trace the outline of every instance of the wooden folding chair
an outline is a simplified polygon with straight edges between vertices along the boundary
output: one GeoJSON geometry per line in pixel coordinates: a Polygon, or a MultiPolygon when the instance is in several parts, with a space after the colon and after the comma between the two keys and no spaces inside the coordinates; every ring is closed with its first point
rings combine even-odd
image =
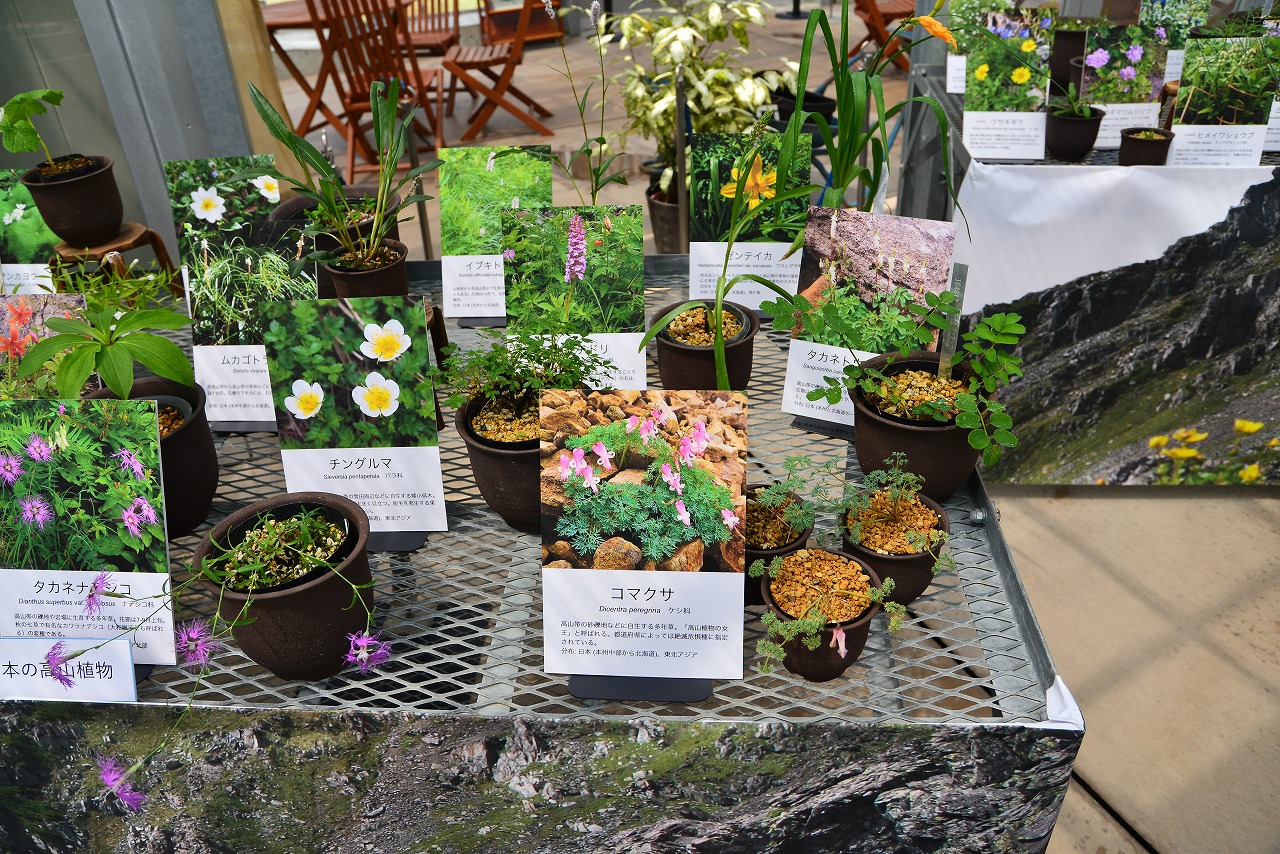
{"type": "Polygon", "coordinates": [[[470,124],[460,140],[468,141],[476,137],[499,106],[544,136],[554,135],[552,131],[512,100],[520,101],[542,118],[552,113],[513,84],[512,77],[522,61],[524,44],[533,14],[543,14],[542,0],[524,0],[514,39],[508,43],[475,47],[456,46],[450,49],[443,60],[443,68],[453,75],[445,115],[452,115],[456,91],[454,82],[460,82],[482,101],[469,118],[470,124]]]}
{"type": "Polygon", "coordinates": [[[369,145],[362,122],[370,112],[369,92],[373,82],[400,79],[407,98],[422,108],[414,126],[422,136],[434,139],[437,149],[443,145],[441,109],[444,101],[443,72],[440,68],[420,68],[408,35],[406,18],[399,4],[385,0],[307,0],[317,18],[326,22],[329,33],[324,41],[335,58],[334,82],[341,102],[347,148],[346,181],[354,182],[356,172],[379,170],[378,153],[369,145]],[[370,165],[357,166],[355,162],[357,151],[370,165]]]}
{"type": "Polygon", "coordinates": [[[433,56],[444,56],[451,47],[459,43],[459,0],[402,0],[410,42],[417,53],[433,56]]]}
{"type": "MultiPolygon", "coordinates": [[[[902,46],[902,40],[895,37],[889,45],[890,33],[895,22],[915,15],[915,0],[855,0],[855,13],[865,23],[869,33],[850,51],[849,58],[854,57],[869,40],[884,48],[885,55],[892,54],[902,46]]],[[[907,52],[896,55],[893,62],[904,71],[910,71],[910,62],[907,52]]]]}

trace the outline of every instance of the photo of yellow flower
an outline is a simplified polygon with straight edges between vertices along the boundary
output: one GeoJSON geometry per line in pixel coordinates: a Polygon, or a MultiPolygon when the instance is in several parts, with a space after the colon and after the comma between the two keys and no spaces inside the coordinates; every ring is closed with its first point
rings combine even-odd
{"type": "Polygon", "coordinates": [[[1020,67],[1012,70],[1010,78],[1014,84],[1021,85],[1025,84],[1031,79],[1031,72],[1025,67],[1020,67]]]}
{"type": "MultiPolygon", "coordinates": [[[[767,134],[761,141],[759,150],[745,169],[738,168],[737,159],[750,150],[751,144],[743,134],[693,134],[691,138],[690,175],[690,239],[695,242],[722,242],[727,240],[733,204],[738,192],[738,182],[742,178],[742,193],[749,209],[753,210],[787,189],[806,185],[809,180],[810,158],[810,138],[804,135],[794,157],[791,175],[777,173],[782,134],[767,134]]],[[[790,242],[790,235],[769,234],[768,222],[785,218],[802,218],[806,206],[802,198],[781,203],[778,209],[757,217],[739,234],[738,241],[783,240],[790,242]]]]}

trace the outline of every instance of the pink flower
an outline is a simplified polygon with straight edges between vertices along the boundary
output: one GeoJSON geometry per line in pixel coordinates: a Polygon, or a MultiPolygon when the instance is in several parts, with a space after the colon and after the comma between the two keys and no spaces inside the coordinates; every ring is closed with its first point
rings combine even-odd
{"type": "Polygon", "coordinates": [[[586,270],[586,238],[584,224],[580,214],[574,213],[571,219],[568,229],[565,281],[570,284],[584,279],[586,270]]]}
{"type": "Polygon", "coordinates": [[[214,638],[209,621],[202,619],[195,619],[178,626],[175,648],[181,659],[182,666],[192,671],[201,671],[209,666],[212,656],[223,649],[222,643],[214,638]]]}
{"type": "Polygon", "coordinates": [[[658,431],[654,421],[650,419],[646,419],[640,426],[640,436],[643,444],[647,446],[649,439],[655,437],[658,431]]]}
{"type": "Polygon", "coordinates": [[[391,657],[391,646],[389,642],[381,641],[380,632],[371,635],[367,630],[360,633],[347,635],[351,643],[348,653],[344,657],[345,663],[358,665],[361,674],[366,674],[386,663],[391,657]]]}
{"type": "Polygon", "coordinates": [[[692,439],[688,436],[683,436],[679,444],[678,455],[678,462],[686,467],[691,465],[696,456],[692,439]]]}
{"type": "Polygon", "coordinates": [[[7,485],[11,486],[24,474],[21,464],[22,460],[18,457],[5,454],[0,454],[0,477],[7,485]]]}
{"type": "Polygon", "coordinates": [[[588,467],[582,474],[584,486],[591,489],[593,493],[598,493],[600,481],[592,468],[588,467]]]}
{"type": "Polygon", "coordinates": [[[572,466],[574,470],[580,474],[592,470],[592,466],[585,458],[585,451],[581,448],[573,449],[572,456],[572,466]]]}
{"type": "Polygon", "coordinates": [[[514,249],[507,249],[502,252],[502,256],[504,260],[509,261],[514,261],[516,254],[514,249]]]}
{"type": "Polygon", "coordinates": [[[599,465],[606,471],[612,471],[614,468],[610,461],[616,455],[605,446],[603,442],[596,442],[593,446],[592,450],[597,456],[599,465]]]}
{"type": "Polygon", "coordinates": [[[705,422],[699,421],[694,423],[691,435],[691,440],[694,453],[700,456],[705,452],[710,441],[706,431],[705,422]]]}
{"type": "Polygon", "coordinates": [[[727,528],[732,531],[740,522],[740,519],[729,509],[724,509],[721,511],[722,519],[727,528]]]}
{"type": "Polygon", "coordinates": [[[681,476],[678,471],[673,471],[668,463],[661,466],[660,472],[663,479],[671,490],[678,495],[682,495],[682,481],[681,476]]]}
{"type": "Polygon", "coordinates": [[[128,810],[135,812],[140,811],[147,799],[128,779],[129,773],[123,769],[118,759],[113,756],[109,757],[99,756],[95,760],[100,770],[99,776],[108,793],[115,794],[128,810]]]}
{"type": "Polygon", "coordinates": [[[626,423],[626,431],[628,434],[634,431],[640,423],[640,418],[634,415],[629,417],[626,423]]]}
{"type": "Polygon", "coordinates": [[[562,482],[567,481],[573,470],[572,459],[567,454],[561,454],[558,461],[559,463],[560,478],[562,482]]]}
{"type": "Polygon", "coordinates": [[[130,472],[138,482],[145,480],[145,469],[132,452],[128,449],[122,449],[111,456],[120,459],[119,465],[122,472],[130,472]]]}
{"type": "Polygon", "coordinates": [[[838,625],[832,630],[833,636],[830,646],[837,649],[841,658],[847,657],[846,639],[844,629],[838,625]]]}
{"type": "Polygon", "coordinates": [[[89,592],[85,599],[82,613],[90,616],[98,614],[103,606],[103,598],[107,591],[110,583],[110,577],[107,571],[102,570],[91,583],[89,592]]]}
{"type": "Polygon", "coordinates": [[[129,532],[134,537],[140,537],[141,533],[141,520],[133,505],[122,511],[121,520],[129,532]]]}
{"type": "Polygon", "coordinates": [[[29,458],[38,462],[46,462],[51,460],[53,455],[53,450],[44,439],[34,432],[30,434],[29,441],[26,447],[26,452],[29,458]]]}
{"type": "Polygon", "coordinates": [[[21,509],[21,521],[29,528],[34,526],[43,531],[47,523],[52,520],[53,516],[50,506],[46,500],[37,496],[30,496],[20,500],[19,505],[21,509]]]}
{"type": "Polygon", "coordinates": [[[664,424],[666,420],[660,410],[656,408],[651,410],[651,417],[654,422],[659,425],[664,424]]]}
{"type": "Polygon", "coordinates": [[[66,655],[66,645],[64,641],[59,641],[45,654],[45,663],[50,672],[50,676],[65,688],[70,688],[74,686],[74,682],[71,678],[63,669],[63,665],[73,657],[66,655]]]}
{"type": "Polygon", "coordinates": [[[683,501],[678,499],[677,499],[674,506],[678,517],[685,526],[691,526],[691,519],[683,501]]]}

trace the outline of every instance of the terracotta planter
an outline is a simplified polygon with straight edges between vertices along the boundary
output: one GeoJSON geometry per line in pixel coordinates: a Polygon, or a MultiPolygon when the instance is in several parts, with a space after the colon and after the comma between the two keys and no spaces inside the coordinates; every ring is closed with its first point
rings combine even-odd
{"type": "MultiPolygon", "coordinates": [[[[895,587],[889,600],[906,606],[923,594],[932,583],[935,558],[927,551],[913,555],[894,555],[881,553],[852,542],[847,535],[843,517],[840,521],[842,533],[842,550],[856,557],[874,569],[882,579],[893,578],[895,587]]],[[[936,502],[924,495],[919,495],[918,500],[938,516],[937,530],[950,534],[950,522],[945,510],[936,502]]]]}
{"type": "MultiPolygon", "coordinates": [[[[179,402],[173,402],[184,413],[184,424],[160,440],[160,456],[167,535],[171,540],[189,534],[207,519],[219,481],[218,457],[205,411],[205,392],[199,384],[191,388],[161,377],[148,377],[134,381],[129,399],[151,399],[176,398],[179,402]]],[[[113,399],[117,396],[107,388],[93,393],[88,397],[113,399]]]]}
{"type": "MultiPolygon", "coordinates": [[[[659,373],[664,389],[709,390],[717,388],[714,349],[708,345],[694,346],[675,341],[664,330],[655,337],[659,373]]],[[[744,330],[725,344],[725,354],[730,390],[742,391],[748,386],[752,369],[754,339],[760,328],[759,318],[754,312],[738,304],[725,301],[723,305],[726,311],[732,312],[742,324],[744,330]]],[[[678,302],[661,307],[652,317],[655,322],[683,303],[678,302]]],[[[714,304],[707,301],[708,309],[714,304]]]]}
{"type": "MultiPolygon", "coordinates": [[[[208,533],[193,553],[193,567],[199,567],[206,556],[215,556],[243,539],[244,534],[266,513],[289,516],[303,509],[319,508],[349,535],[338,551],[334,568],[318,570],[287,584],[248,594],[204,582],[220,600],[219,613],[224,620],[234,620],[249,601],[246,617],[253,621],[233,628],[232,634],[244,654],[280,678],[290,680],[318,680],[334,675],[344,667],[343,657],[351,646],[347,635],[364,631],[368,619],[365,608],[353,602],[353,585],[369,585],[371,578],[366,548],[370,524],[364,511],[351,500],[327,493],[287,493],[256,502],[228,516],[208,533]]],[[[365,587],[358,592],[367,609],[373,607],[373,588],[365,587]]]]}
{"type": "MultiPolygon", "coordinates": [[[[745,573],[756,560],[762,560],[766,566],[776,557],[783,557],[805,547],[815,527],[811,524],[805,531],[790,542],[774,548],[764,549],[753,548],[748,543],[745,547],[744,572],[745,584],[745,605],[764,605],[764,600],[756,580],[745,573]]],[[[768,484],[749,484],[747,488],[748,493],[755,489],[764,488],[768,484]]],[[[748,503],[748,515],[750,512],[750,504],[748,503]]]]}
{"type": "Polygon", "coordinates": [[[1126,128],[1121,131],[1121,142],[1118,155],[1118,161],[1120,166],[1148,165],[1157,166],[1165,165],[1172,140],[1175,136],[1174,132],[1160,128],[1126,128]],[[1160,139],[1145,139],[1132,135],[1139,132],[1148,132],[1160,134],[1160,139]]]}
{"type": "MultiPolygon", "coordinates": [[[[840,677],[859,658],[868,638],[871,622],[880,610],[880,606],[873,602],[862,615],[855,619],[839,623],[828,623],[822,633],[820,645],[815,650],[809,650],[799,638],[783,644],[784,651],[783,666],[789,671],[811,682],[826,682],[840,677]],[[841,657],[838,649],[832,646],[833,629],[837,626],[841,627],[845,635],[846,656],[841,657]]],[[[761,594],[765,604],[778,616],[785,619],[794,617],[781,610],[773,599],[770,588],[771,579],[767,574],[760,579],[761,594]]],[[[859,559],[851,558],[860,564],[872,587],[879,586],[881,582],[874,571],[859,559]]]]}
{"type": "Polygon", "coordinates": [[[382,244],[393,249],[399,253],[398,259],[387,266],[368,270],[353,270],[331,265],[322,265],[332,278],[335,294],[339,298],[351,298],[408,295],[408,280],[406,267],[407,249],[406,244],[387,238],[382,244]]]}
{"type": "Polygon", "coordinates": [[[455,427],[466,445],[474,479],[483,499],[508,525],[523,531],[537,531],[541,529],[540,465],[540,448],[536,439],[518,443],[503,443],[487,440],[477,435],[470,426],[471,419],[483,404],[479,399],[473,399],[455,412],[455,427]]]}
{"type": "Polygon", "coordinates": [[[679,254],[687,252],[687,245],[682,238],[679,221],[679,204],[667,200],[667,195],[659,191],[646,196],[651,223],[654,235],[655,249],[658,254],[679,254]]]}
{"type": "MultiPolygon", "coordinates": [[[[295,196],[280,203],[270,214],[269,221],[293,221],[308,223],[306,212],[315,208],[317,204],[312,200],[302,196],[295,196]]],[[[319,265],[317,271],[317,281],[318,297],[322,299],[336,298],[332,276],[326,267],[319,265]]],[[[344,196],[350,200],[363,199],[376,196],[377,187],[373,185],[359,184],[344,187],[344,196]]],[[[323,233],[315,236],[315,249],[325,251],[337,251],[340,247],[340,242],[330,233],[323,233]]],[[[368,237],[372,229],[372,220],[357,226],[357,231],[361,236],[368,237]]],[[[387,233],[388,238],[399,241],[400,237],[397,223],[393,223],[387,233]]],[[[400,198],[397,194],[392,200],[391,207],[396,207],[399,203],[400,198]]]]}
{"type": "Polygon", "coordinates": [[[1105,111],[1092,107],[1090,118],[1057,115],[1050,111],[1046,116],[1046,149],[1049,155],[1055,159],[1067,162],[1079,162],[1084,160],[1093,149],[1105,111]]]}
{"type": "MultiPolygon", "coordinates": [[[[951,423],[932,421],[912,421],[880,414],[865,398],[861,391],[850,389],[849,393],[855,408],[855,448],[860,467],[865,472],[880,470],[895,451],[902,451],[907,457],[906,470],[921,475],[925,480],[922,492],[935,501],[944,502],[966,482],[976,467],[981,452],[968,445],[967,432],[951,423]]],[[[897,358],[887,370],[888,358],[881,356],[864,363],[869,367],[878,368],[889,374],[908,369],[937,371],[938,353],[915,351],[905,358],[897,358]]]]}
{"type": "Polygon", "coordinates": [[[97,246],[109,242],[119,233],[123,217],[123,204],[113,174],[113,159],[105,157],[92,157],[99,168],[87,174],[60,181],[43,182],[37,169],[28,170],[21,177],[21,183],[27,188],[49,229],[72,248],[84,248],[97,246]]]}

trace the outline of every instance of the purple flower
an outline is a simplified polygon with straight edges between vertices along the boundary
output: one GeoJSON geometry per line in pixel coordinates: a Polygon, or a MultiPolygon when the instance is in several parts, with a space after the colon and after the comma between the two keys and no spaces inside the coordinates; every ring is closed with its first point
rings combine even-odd
{"type": "Polygon", "coordinates": [[[586,264],[586,242],[585,227],[581,216],[576,213],[572,216],[568,229],[568,240],[565,279],[566,283],[572,284],[576,280],[581,280],[585,278],[586,264]]]}
{"type": "Polygon", "coordinates": [[[122,510],[121,521],[133,537],[140,537],[141,533],[141,520],[133,505],[123,511],[122,510]]]}
{"type": "Polygon", "coordinates": [[[1163,41],[1167,39],[1167,34],[1165,29],[1163,26],[1159,26],[1154,30],[1156,37],[1163,41]]]}
{"type": "Polygon", "coordinates": [[[12,486],[24,473],[21,465],[22,461],[20,457],[4,454],[0,454],[0,479],[3,479],[6,485],[12,486]]]}
{"type": "Polygon", "coordinates": [[[65,414],[66,410],[66,404],[60,404],[58,409],[59,415],[65,414]]]}
{"type": "Polygon", "coordinates": [[[1142,58],[1144,51],[1143,47],[1138,44],[1133,44],[1126,50],[1125,54],[1131,63],[1138,63],[1142,58]]]}
{"type": "Polygon", "coordinates": [[[1024,26],[1019,32],[1019,37],[1024,39],[1030,37],[1030,29],[1024,26]]]}
{"type": "Polygon", "coordinates": [[[158,516],[154,509],[144,497],[138,496],[130,507],[145,524],[152,525],[159,523],[158,516]]]}
{"type": "Polygon", "coordinates": [[[49,668],[50,676],[66,688],[74,687],[74,682],[68,674],[63,670],[63,666],[72,656],[66,655],[66,645],[64,641],[59,641],[49,649],[45,656],[45,665],[49,668]]]}
{"type": "Polygon", "coordinates": [[[100,778],[108,793],[114,793],[129,811],[138,812],[148,799],[128,781],[128,772],[124,770],[116,757],[98,756],[95,760],[98,765],[100,778]]]}
{"type": "Polygon", "coordinates": [[[127,449],[122,449],[111,456],[120,459],[119,465],[122,472],[131,472],[137,481],[143,481],[145,478],[145,470],[141,463],[131,451],[127,449]]]}
{"type": "Polygon", "coordinates": [[[41,462],[46,462],[52,459],[53,452],[51,447],[37,433],[31,433],[26,449],[27,456],[34,461],[41,462]]]}
{"type": "Polygon", "coordinates": [[[380,640],[380,632],[371,634],[366,630],[360,633],[347,635],[351,643],[348,653],[344,657],[345,663],[358,665],[361,674],[366,674],[387,662],[391,657],[391,643],[380,640]]]}
{"type": "Polygon", "coordinates": [[[178,627],[175,648],[181,659],[182,666],[193,671],[199,671],[209,667],[212,656],[223,649],[222,643],[213,637],[211,626],[206,619],[195,619],[182,624],[178,627]]]}
{"type": "Polygon", "coordinates": [[[1136,75],[1135,69],[1131,66],[1126,66],[1120,70],[1119,75],[1120,79],[1128,81],[1133,80],[1136,75]]]}
{"type": "Polygon", "coordinates": [[[1040,20],[1039,27],[1043,30],[1048,30],[1052,25],[1052,19],[1046,16],[1040,20]]]}
{"type": "Polygon", "coordinates": [[[47,501],[37,496],[32,496],[19,500],[21,510],[21,521],[28,527],[37,526],[42,532],[47,522],[52,521],[53,515],[50,506],[47,501]]]}
{"type": "Polygon", "coordinates": [[[110,577],[107,571],[102,570],[91,583],[89,592],[84,602],[83,614],[92,616],[100,612],[103,605],[103,598],[107,591],[110,583],[110,577]]]}
{"type": "Polygon", "coordinates": [[[514,249],[507,249],[502,252],[502,256],[504,260],[509,261],[515,261],[515,253],[514,249]]]}
{"type": "Polygon", "coordinates": [[[1104,49],[1098,48],[1085,59],[1085,65],[1096,70],[1101,68],[1107,64],[1110,60],[1110,54],[1104,49]]]}

